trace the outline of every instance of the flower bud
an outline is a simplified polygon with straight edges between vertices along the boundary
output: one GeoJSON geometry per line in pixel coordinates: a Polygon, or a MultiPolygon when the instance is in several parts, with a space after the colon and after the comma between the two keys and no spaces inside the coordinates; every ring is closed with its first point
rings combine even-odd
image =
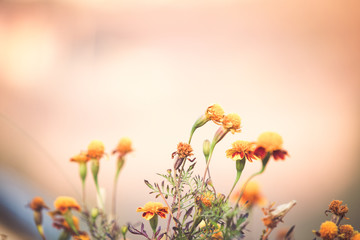
{"type": "Polygon", "coordinates": [[[207,139],[206,139],[203,144],[203,153],[206,159],[210,158],[209,157],[210,151],[210,141],[207,139]]]}

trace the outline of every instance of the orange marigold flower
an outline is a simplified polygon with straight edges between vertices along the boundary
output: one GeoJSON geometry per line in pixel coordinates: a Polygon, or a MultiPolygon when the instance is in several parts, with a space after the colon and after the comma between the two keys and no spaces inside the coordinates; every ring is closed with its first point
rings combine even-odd
{"type": "Polygon", "coordinates": [[[49,209],[47,205],[45,203],[41,197],[34,197],[30,203],[29,206],[33,211],[40,211],[44,208],[49,209]]]}
{"type": "Polygon", "coordinates": [[[152,218],[156,215],[160,216],[162,218],[166,218],[166,214],[168,214],[168,207],[164,207],[161,202],[147,202],[144,207],[140,207],[135,211],[140,212],[144,212],[141,216],[147,220],[149,220],[152,218]]]}
{"type": "Polygon", "coordinates": [[[82,232],[78,235],[73,236],[73,240],[90,240],[90,239],[89,235],[85,232],[82,232]]]}
{"type": "Polygon", "coordinates": [[[103,156],[105,148],[103,143],[101,141],[97,140],[93,140],[88,146],[88,151],[87,153],[89,158],[95,159],[99,159],[98,160],[103,156]]]}
{"type": "MultiPolygon", "coordinates": [[[[258,205],[262,206],[266,204],[266,200],[261,193],[259,184],[255,181],[252,181],[247,184],[247,185],[240,200],[241,205],[242,204],[246,204],[250,207],[255,206],[253,205],[258,205]]],[[[240,191],[236,191],[232,196],[231,199],[233,202],[236,202],[239,197],[240,191]]]]}
{"type": "Polygon", "coordinates": [[[207,108],[205,115],[206,115],[206,118],[211,120],[215,123],[217,124],[221,124],[222,121],[224,116],[224,111],[221,107],[220,105],[216,104],[213,105],[207,108]]]}
{"type": "Polygon", "coordinates": [[[350,225],[341,225],[339,228],[339,233],[343,235],[343,239],[346,240],[350,240],[354,232],[354,230],[352,226],[350,225]]]}
{"type": "Polygon", "coordinates": [[[74,156],[69,160],[71,161],[81,163],[83,163],[89,161],[89,158],[86,152],[82,152],[74,156]]]}
{"type": "Polygon", "coordinates": [[[319,232],[320,233],[320,237],[325,240],[331,240],[335,238],[338,234],[338,229],[337,225],[333,222],[329,221],[325,221],[325,222],[321,224],[319,232]]]}
{"type": "Polygon", "coordinates": [[[241,119],[238,114],[232,113],[227,115],[223,118],[222,124],[223,126],[226,130],[230,130],[233,134],[236,132],[241,132],[240,128],[241,123],[241,119]]]}
{"type": "Polygon", "coordinates": [[[258,159],[254,154],[254,144],[250,142],[246,141],[239,140],[232,143],[232,147],[233,148],[226,150],[226,157],[230,158],[235,161],[243,159],[244,157],[251,162],[252,162],[253,159],[258,159]]]}
{"type": "Polygon", "coordinates": [[[81,209],[80,206],[74,198],[65,196],[61,196],[57,198],[54,203],[54,207],[62,213],[64,213],[69,210],[74,209],[78,211],[82,210],[81,209]]]}
{"type": "Polygon", "coordinates": [[[215,198],[214,194],[210,191],[208,191],[202,194],[202,195],[197,197],[197,201],[200,202],[204,205],[209,208],[212,206],[212,202],[213,202],[215,198]]]}
{"type": "Polygon", "coordinates": [[[358,233],[354,235],[351,239],[352,240],[360,240],[360,233],[358,233]]]}
{"type": "Polygon", "coordinates": [[[130,138],[124,137],[125,138],[121,138],[116,148],[113,152],[114,153],[118,152],[120,156],[120,157],[124,156],[128,153],[129,153],[133,151],[132,146],[132,142],[130,138]]]}
{"type": "Polygon", "coordinates": [[[177,146],[177,152],[176,152],[179,158],[186,158],[192,156],[193,154],[192,152],[193,150],[190,144],[180,142],[177,146]]]}
{"type": "Polygon", "coordinates": [[[256,141],[257,147],[254,152],[255,155],[261,158],[264,158],[268,152],[273,156],[275,160],[279,159],[284,160],[286,155],[288,155],[287,151],[282,149],[282,146],[283,142],[282,137],[278,134],[274,132],[263,132],[258,138],[257,143],[256,141]]]}

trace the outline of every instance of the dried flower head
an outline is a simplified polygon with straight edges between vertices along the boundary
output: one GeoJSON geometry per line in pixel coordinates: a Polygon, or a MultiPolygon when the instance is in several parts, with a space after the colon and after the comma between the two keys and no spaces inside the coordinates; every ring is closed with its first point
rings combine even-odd
{"type": "Polygon", "coordinates": [[[241,119],[238,114],[232,113],[227,115],[223,118],[222,125],[225,129],[230,131],[234,134],[236,132],[241,132],[240,127],[241,129],[241,119]]]}
{"type": "Polygon", "coordinates": [[[333,200],[329,205],[328,210],[325,212],[330,212],[338,216],[345,217],[345,215],[348,211],[349,210],[347,206],[348,205],[342,205],[343,201],[337,200],[333,200]]]}
{"type": "MultiPolygon", "coordinates": [[[[255,206],[253,205],[258,205],[262,206],[266,204],[266,200],[261,193],[259,184],[255,181],[252,181],[247,184],[247,185],[240,200],[241,205],[246,203],[249,207],[255,206]]],[[[236,202],[239,197],[240,191],[241,190],[239,190],[232,195],[231,200],[234,202],[236,202]]]]}
{"type": "Polygon", "coordinates": [[[118,152],[120,157],[124,156],[128,153],[132,152],[133,151],[132,146],[132,142],[130,138],[124,137],[125,138],[121,138],[116,148],[113,152],[114,153],[118,152]]]}
{"type": "Polygon", "coordinates": [[[85,163],[89,161],[89,158],[86,152],[82,152],[74,156],[70,159],[70,161],[75,162],[81,163],[85,163]]]}
{"type": "Polygon", "coordinates": [[[325,221],[325,222],[321,224],[319,232],[320,233],[320,237],[325,240],[333,240],[338,234],[338,229],[337,225],[333,222],[329,221],[325,221]]]}
{"type": "Polygon", "coordinates": [[[267,231],[276,227],[279,222],[282,222],[282,220],[284,217],[292,208],[296,203],[296,202],[297,201],[293,200],[288,203],[280,205],[276,208],[275,209],[273,208],[274,204],[273,202],[268,208],[262,208],[262,210],[265,216],[262,220],[264,224],[267,228],[266,231],[267,231]]]}
{"type": "Polygon", "coordinates": [[[68,211],[69,210],[74,209],[78,211],[82,210],[81,209],[80,206],[74,198],[65,196],[60,196],[55,200],[54,205],[55,208],[62,213],[64,213],[68,211]]]}
{"type": "Polygon", "coordinates": [[[166,218],[166,214],[168,214],[168,207],[164,207],[161,202],[147,202],[144,207],[140,207],[135,211],[139,212],[143,212],[142,217],[146,219],[146,220],[150,220],[152,218],[156,215],[160,216],[162,218],[166,218]]]}
{"type": "Polygon", "coordinates": [[[282,137],[278,134],[274,132],[263,132],[258,138],[257,143],[256,141],[257,146],[254,152],[255,155],[263,159],[268,152],[273,156],[275,160],[279,159],[284,160],[287,155],[288,155],[287,151],[282,149],[282,146],[283,142],[282,137]]]}
{"type": "Polygon", "coordinates": [[[227,150],[226,151],[226,157],[230,158],[235,161],[238,160],[240,160],[244,158],[252,162],[253,159],[258,159],[254,154],[254,147],[255,145],[253,143],[246,141],[239,140],[232,143],[232,148],[227,150]]]}
{"type": "Polygon", "coordinates": [[[101,141],[97,140],[93,140],[88,146],[88,151],[87,153],[89,158],[94,159],[98,159],[98,160],[104,155],[104,151],[105,149],[104,145],[101,141]]]}
{"type": "Polygon", "coordinates": [[[211,120],[215,123],[217,124],[221,124],[222,121],[224,116],[224,110],[222,109],[220,105],[216,104],[212,105],[213,106],[208,107],[205,114],[207,119],[211,120]]]}
{"type": "Polygon", "coordinates": [[[29,206],[33,211],[40,211],[44,208],[49,209],[47,205],[45,203],[41,197],[34,197],[30,203],[29,206]]]}
{"type": "Polygon", "coordinates": [[[350,240],[354,232],[354,230],[352,226],[350,225],[341,225],[339,228],[339,232],[342,236],[342,239],[346,240],[350,240]]]}

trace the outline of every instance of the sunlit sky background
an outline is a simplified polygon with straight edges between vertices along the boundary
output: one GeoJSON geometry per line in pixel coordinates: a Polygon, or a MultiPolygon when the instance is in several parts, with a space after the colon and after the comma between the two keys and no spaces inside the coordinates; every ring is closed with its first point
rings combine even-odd
{"type": "MultiPolygon", "coordinates": [[[[295,226],[296,239],[311,239],[313,229],[317,229],[326,218],[324,211],[331,200],[340,199],[348,203],[350,220],[345,222],[360,230],[359,160],[360,80],[360,2],[327,0],[313,1],[218,0],[196,1],[95,0],[89,1],[25,1],[2,0],[0,4],[0,183],[0,233],[8,235],[10,239],[37,239],[31,211],[24,207],[34,196],[41,195],[50,206],[58,195],[72,195],[80,201],[80,186],[77,165],[69,162],[70,157],[87,148],[88,143],[94,139],[102,140],[109,154],[122,136],[128,136],[133,140],[134,152],[129,155],[118,185],[118,212],[120,224],[142,221],[140,214],[135,212],[136,208],[154,199],[142,180],[161,181],[157,173],[163,173],[173,165],[171,155],[179,141],[187,141],[192,124],[213,103],[219,103],[227,113],[237,112],[242,117],[242,133],[228,136],[217,145],[210,168],[215,186],[219,192],[228,193],[236,175],[234,163],[225,157],[225,151],[237,139],[254,141],[262,131],[275,131],[283,136],[284,146],[291,156],[285,161],[271,161],[264,174],[257,178],[268,201],[280,204],[295,199],[298,203],[278,228],[295,226]]],[[[198,130],[192,140],[198,163],[195,171],[202,175],[205,164],[202,155],[203,139],[211,139],[217,127],[211,123],[198,130]]],[[[106,188],[108,205],[114,174],[115,158],[101,160],[100,185],[106,188]]],[[[261,212],[258,207],[253,214],[247,239],[257,239],[262,230],[261,212]]],[[[260,162],[247,163],[242,180],[260,168],[260,162]]],[[[87,180],[89,196],[94,196],[95,192],[90,175],[87,180]]],[[[45,233],[51,234],[50,218],[46,216],[45,233]]],[[[95,197],[89,203],[95,205],[95,197]]]]}

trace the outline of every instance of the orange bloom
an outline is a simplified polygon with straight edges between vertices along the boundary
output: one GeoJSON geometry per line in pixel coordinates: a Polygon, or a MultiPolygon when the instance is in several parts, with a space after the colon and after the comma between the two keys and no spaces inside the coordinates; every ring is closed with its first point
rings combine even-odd
{"type": "Polygon", "coordinates": [[[193,152],[193,150],[190,144],[180,142],[177,146],[177,152],[176,152],[179,158],[181,158],[181,159],[189,157],[193,155],[192,150],[193,152]]]}
{"type": "Polygon", "coordinates": [[[263,159],[266,155],[268,152],[273,156],[275,160],[279,159],[284,160],[286,155],[288,155],[287,151],[282,149],[282,146],[283,142],[282,137],[278,134],[274,132],[263,132],[258,138],[257,143],[256,141],[257,147],[254,152],[255,155],[263,159]]]}
{"type": "Polygon", "coordinates": [[[215,198],[214,194],[210,191],[208,191],[202,194],[202,195],[197,197],[197,201],[200,202],[204,205],[209,208],[212,206],[212,202],[213,202],[215,198]]]}
{"type": "Polygon", "coordinates": [[[254,144],[247,141],[238,140],[233,143],[232,142],[232,147],[233,148],[226,150],[226,157],[230,158],[235,161],[243,159],[244,157],[251,162],[252,162],[253,159],[257,159],[257,158],[254,154],[254,144]]]}
{"type": "Polygon", "coordinates": [[[325,212],[330,212],[338,216],[345,217],[346,220],[345,214],[349,211],[347,210],[349,210],[346,204],[344,205],[342,205],[343,201],[337,200],[333,200],[330,204],[327,211],[325,212]]]}
{"type": "Polygon", "coordinates": [[[73,236],[73,240],[90,240],[90,238],[86,232],[81,232],[80,234],[76,236],[77,235],[73,236]]]}
{"type": "MultiPolygon", "coordinates": [[[[255,205],[259,205],[262,206],[266,204],[266,200],[263,196],[260,190],[260,187],[258,183],[254,181],[252,181],[247,184],[247,185],[240,200],[241,205],[242,204],[246,204],[250,207],[255,205]]],[[[234,202],[236,202],[239,197],[240,191],[238,191],[232,195],[231,200],[234,202]]]]}
{"type": "Polygon", "coordinates": [[[89,158],[95,159],[99,159],[98,160],[103,156],[105,148],[103,143],[101,141],[97,140],[93,140],[88,146],[88,150],[87,154],[89,158]]]}
{"type": "Polygon", "coordinates": [[[354,230],[352,226],[350,225],[341,225],[339,228],[339,233],[343,235],[343,239],[346,240],[350,240],[354,232],[354,230]]]}
{"type": "Polygon", "coordinates": [[[222,109],[220,105],[216,104],[212,105],[213,106],[208,107],[205,114],[207,119],[211,120],[215,123],[217,124],[221,124],[222,121],[224,116],[224,110],[222,109]]]}
{"type": "Polygon", "coordinates": [[[360,240],[360,233],[358,233],[354,235],[351,239],[352,240],[360,240]]]}
{"type": "Polygon", "coordinates": [[[233,134],[236,132],[241,132],[240,128],[241,123],[241,119],[238,114],[232,113],[227,115],[223,118],[222,124],[223,126],[226,130],[230,130],[233,134]]]}
{"type": "Polygon", "coordinates": [[[61,196],[57,198],[54,203],[55,208],[62,213],[64,213],[68,211],[69,210],[74,209],[78,211],[82,210],[81,209],[80,206],[75,199],[71,197],[61,196]]]}
{"type": "Polygon", "coordinates": [[[88,153],[82,152],[74,156],[69,160],[71,161],[81,163],[83,163],[89,161],[89,158],[87,154],[88,153]]]}
{"type": "Polygon", "coordinates": [[[30,202],[29,207],[34,211],[40,211],[44,208],[48,209],[48,207],[45,203],[41,197],[34,197],[32,201],[30,202]]]}
{"type": "Polygon", "coordinates": [[[124,156],[128,153],[132,152],[133,151],[132,146],[132,141],[128,138],[125,137],[121,139],[120,140],[116,148],[113,152],[113,154],[117,152],[118,152],[120,157],[124,156]]]}
{"type": "Polygon", "coordinates": [[[166,214],[168,214],[168,207],[164,207],[161,202],[147,202],[144,207],[140,207],[135,211],[140,212],[144,212],[141,216],[147,220],[149,220],[152,218],[156,215],[160,216],[162,218],[166,218],[166,214]]]}
{"type": "Polygon", "coordinates": [[[335,238],[338,234],[338,229],[337,225],[333,222],[329,221],[325,221],[325,222],[321,224],[319,232],[320,233],[320,237],[325,240],[331,240],[335,238]]]}

